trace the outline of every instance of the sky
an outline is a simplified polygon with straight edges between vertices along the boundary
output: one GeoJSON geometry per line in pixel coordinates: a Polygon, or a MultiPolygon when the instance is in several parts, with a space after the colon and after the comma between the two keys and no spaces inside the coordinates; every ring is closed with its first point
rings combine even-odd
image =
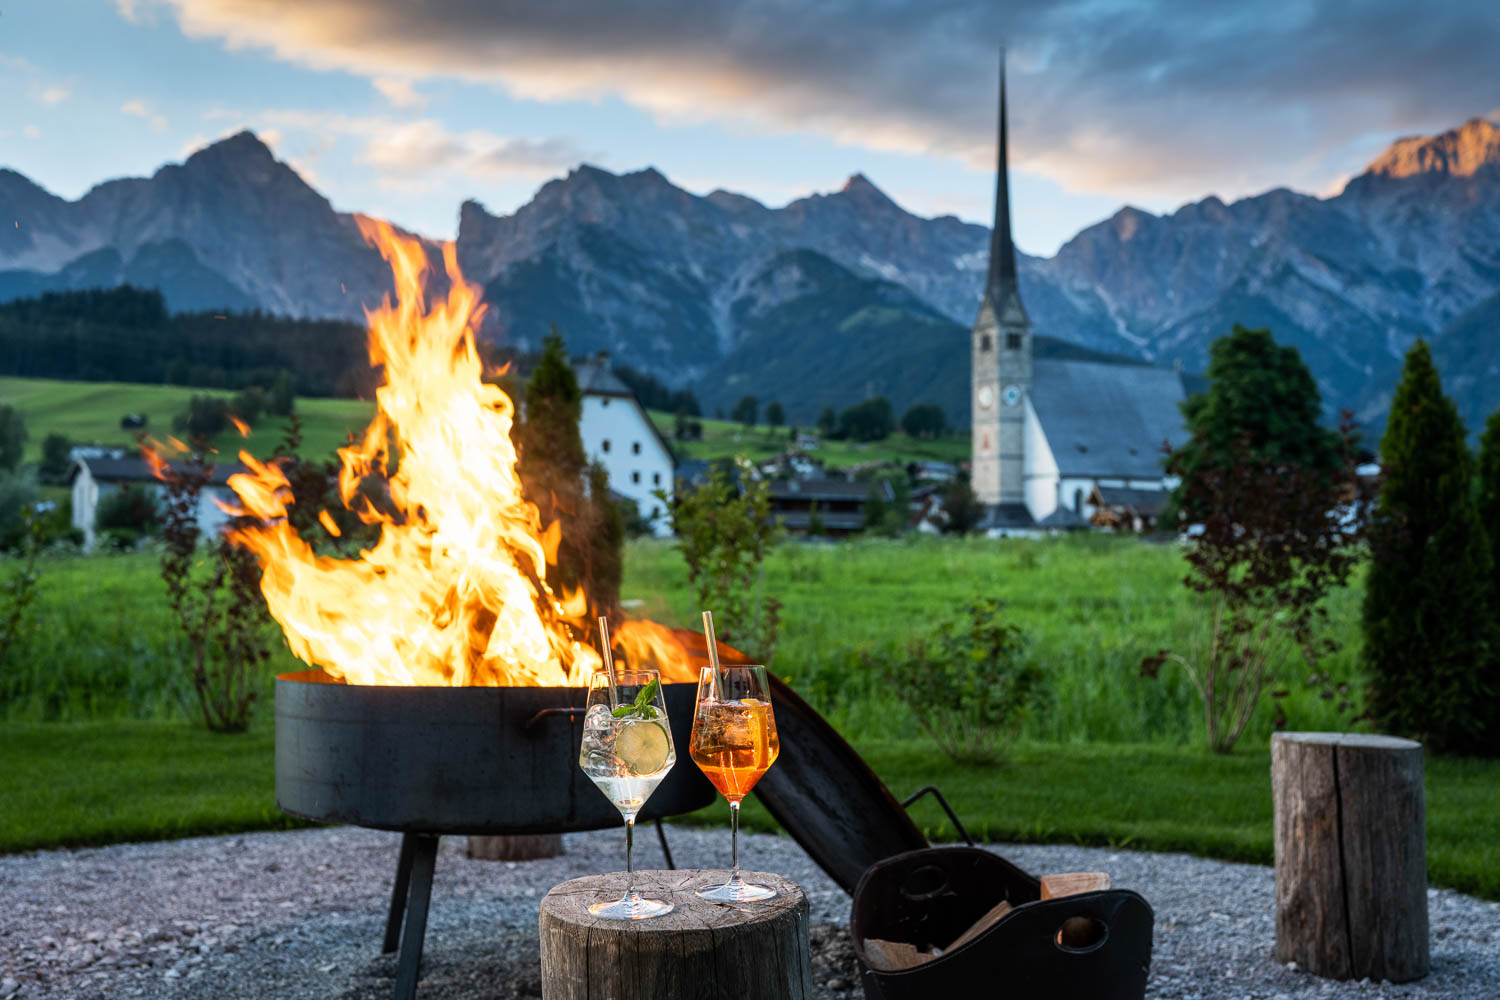
{"type": "Polygon", "coordinates": [[[651,0],[548,0],[0,0],[0,162],[69,200],[106,178],[145,175],[243,127],[254,131],[341,210],[368,212],[438,239],[454,236],[460,202],[471,197],[499,215],[526,203],[541,184],[584,162],[621,172],[652,166],[695,194],[723,187],[777,206],[807,194],[832,191],[860,171],[910,211],[989,224],[993,211],[998,49],[1007,45],[1013,226],[1021,250],[1049,256],[1075,232],[1128,204],[1160,213],[1213,194],[1228,201],[1282,185],[1321,196],[1335,193],[1396,137],[1441,132],[1476,116],[1500,117],[1500,4],[1489,0],[1239,0],[651,0]]]}

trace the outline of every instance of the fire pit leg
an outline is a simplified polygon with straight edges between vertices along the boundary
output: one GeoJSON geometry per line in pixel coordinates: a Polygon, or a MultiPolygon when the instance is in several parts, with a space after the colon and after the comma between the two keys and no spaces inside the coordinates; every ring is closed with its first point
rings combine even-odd
{"type": "Polygon", "coordinates": [[[429,834],[406,834],[414,841],[410,869],[411,877],[407,911],[402,932],[395,993],[396,1000],[414,1000],[420,965],[437,849],[440,837],[429,834]]]}
{"type": "Polygon", "coordinates": [[[406,904],[416,838],[416,834],[406,833],[402,838],[395,881],[393,887],[382,953],[390,953],[396,951],[400,940],[401,926],[406,904]]]}

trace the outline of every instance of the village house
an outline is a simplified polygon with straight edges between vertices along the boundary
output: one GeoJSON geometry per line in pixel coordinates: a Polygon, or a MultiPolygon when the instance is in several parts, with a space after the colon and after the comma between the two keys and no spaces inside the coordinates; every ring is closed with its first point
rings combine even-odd
{"type": "Polygon", "coordinates": [[[636,504],[640,516],[650,524],[652,532],[659,537],[671,535],[670,519],[667,514],[674,487],[674,460],[671,448],[630,389],[611,371],[608,353],[602,352],[587,360],[573,364],[582,399],[579,433],[586,455],[592,461],[599,461],[608,472],[612,491],[636,504]],[[668,498],[666,504],[654,494],[661,489],[668,498]]]}
{"type": "Polygon", "coordinates": [[[1032,535],[1085,524],[1104,509],[1112,526],[1138,529],[1151,525],[1162,504],[1141,494],[1154,493],[1163,503],[1170,484],[1163,472],[1163,445],[1178,446],[1187,438],[1179,405],[1188,397],[1182,373],[1131,359],[1108,360],[1034,359],[1032,327],[1020,298],[1008,198],[1006,108],[1002,74],[995,218],[986,286],[972,334],[972,488],[987,512],[978,529],[992,535],[1032,535]]]}
{"type": "MultiPolygon", "coordinates": [[[[96,522],[99,505],[104,499],[128,486],[139,489],[155,489],[161,486],[148,463],[142,458],[128,455],[122,450],[76,449],[67,481],[71,489],[72,526],[84,534],[84,551],[92,551],[96,540],[96,522]]],[[[247,470],[237,463],[215,466],[210,482],[200,494],[197,509],[197,523],[206,538],[216,534],[230,518],[218,505],[237,502],[227,483],[228,477],[247,470]]]]}
{"type": "Polygon", "coordinates": [[[787,530],[795,534],[813,534],[815,528],[824,535],[837,537],[862,531],[866,525],[866,507],[872,487],[881,492],[887,502],[892,502],[894,495],[889,483],[883,481],[875,483],[839,477],[835,478],[780,478],[770,480],[767,485],[772,517],[787,530]]]}

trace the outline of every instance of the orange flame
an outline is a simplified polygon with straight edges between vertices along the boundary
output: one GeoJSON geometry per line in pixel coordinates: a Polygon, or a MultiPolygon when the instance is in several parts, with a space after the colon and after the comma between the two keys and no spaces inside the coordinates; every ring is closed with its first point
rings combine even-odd
{"type": "Polygon", "coordinates": [[[230,420],[242,438],[248,438],[251,433],[251,429],[249,425],[239,417],[234,415],[230,415],[230,420]]]}
{"type": "Polygon", "coordinates": [[[360,441],[340,450],[342,504],[382,530],[377,544],[352,561],[318,556],[285,520],[291,490],[279,467],[240,453],[249,471],[228,482],[256,523],[232,530],[231,538],[255,553],[263,569],[262,589],[296,656],[352,683],[424,685],[577,685],[598,663],[598,654],[574,640],[564,618],[569,610],[544,582],[549,555],[535,506],[523,498],[510,434],[515,407],[499,388],[486,382],[472,332],[479,308],[477,292],[462,279],[451,243],[442,250],[450,285],[446,300],[426,305],[427,256],[419,241],[399,236],[385,223],[360,217],[360,230],[393,267],[398,300],[369,313],[371,364],[384,365],[385,382],[376,393],[377,413],[360,441]],[[394,467],[388,481],[394,516],[378,510],[357,493],[362,479],[394,467]]]}

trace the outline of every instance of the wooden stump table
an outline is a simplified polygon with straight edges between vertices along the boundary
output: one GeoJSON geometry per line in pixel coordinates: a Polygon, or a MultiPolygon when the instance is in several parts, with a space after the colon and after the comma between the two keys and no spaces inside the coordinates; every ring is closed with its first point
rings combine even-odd
{"type": "Polygon", "coordinates": [[[726,880],[728,871],[650,870],[635,872],[634,885],[643,896],[672,902],[674,910],[665,916],[635,921],[600,919],[587,913],[588,904],[621,897],[624,889],[625,873],[612,873],[571,880],[554,887],[542,901],[540,911],[541,976],[543,1000],[632,1000],[730,997],[739,1000],[804,1000],[812,995],[809,944],[808,904],[801,889],[789,879],[769,873],[743,871],[745,881],[776,888],[777,896],[760,902],[720,903],[699,899],[692,890],[702,885],[726,880]]]}
{"type": "Polygon", "coordinates": [[[1385,736],[1329,733],[1280,733],[1273,735],[1271,763],[1275,819],[1276,921],[1275,957],[1279,963],[1294,961],[1305,971],[1328,978],[1410,981],[1428,973],[1429,955],[1422,746],[1417,742],[1385,736]]]}

